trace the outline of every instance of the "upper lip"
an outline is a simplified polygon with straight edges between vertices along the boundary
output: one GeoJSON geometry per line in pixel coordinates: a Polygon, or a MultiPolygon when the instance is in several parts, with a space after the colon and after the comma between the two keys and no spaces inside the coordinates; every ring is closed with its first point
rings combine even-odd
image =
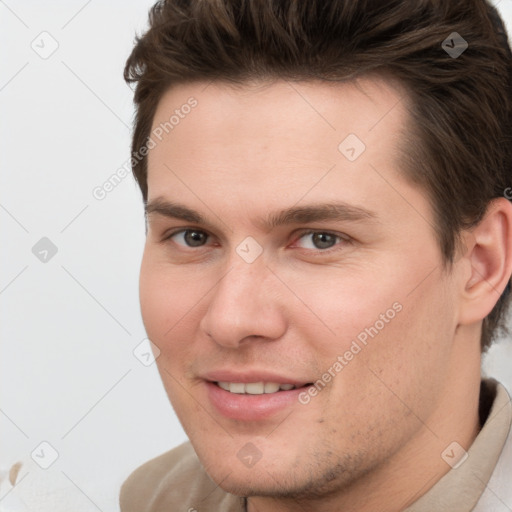
{"type": "Polygon", "coordinates": [[[213,382],[244,383],[269,382],[283,384],[291,384],[296,387],[300,387],[312,382],[311,380],[300,380],[275,373],[266,371],[247,370],[242,372],[239,371],[235,372],[234,371],[225,369],[226,370],[216,370],[204,373],[201,377],[206,380],[213,382]]]}

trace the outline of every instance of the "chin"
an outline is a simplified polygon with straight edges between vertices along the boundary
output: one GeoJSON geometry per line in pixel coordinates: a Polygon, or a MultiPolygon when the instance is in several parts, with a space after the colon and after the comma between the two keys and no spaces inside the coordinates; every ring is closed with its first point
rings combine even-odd
{"type": "Polygon", "coordinates": [[[245,497],[256,497],[254,496],[281,498],[294,497],[300,491],[300,487],[297,487],[297,482],[293,482],[291,478],[274,478],[267,473],[263,474],[253,475],[250,470],[245,478],[238,475],[230,475],[218,484],[223,490],[236,496],[245,497]]]}
{"type": "Polygon", "coordinates": [[[236,496],[245,497],[266,497],[280,499],[306,500],[315,499],[333,494],[348,486],[365,473],[363,469],[364,461],[359,458],[348,455],[333,462],[332,455],[323,454],[311,455],[308,462],[296,458],[292,461],[287,462],[282,459],[268,463],[263,458],[251,468],[243,467],[238,459],[223,458],[221,454],[212,455],[201,462],[208,470],[209,476],[223,490],[236,496]],[[223,460],[223,464],[218,464],[217,460],[223,460]]]}
{"type": "Polygon", "coordinates": [[[327,474],[311,475],[288,475],[280,477],[273,475],[250,476],[246,478],[231,475],[218,484],[223,490],[236,496],[245,497],[264,497],[284,500],[289,499],[295,501],[324,499],[328,496],[337,494],[354,480],[341,470],[334,476],[332,468],[327,474]]]}

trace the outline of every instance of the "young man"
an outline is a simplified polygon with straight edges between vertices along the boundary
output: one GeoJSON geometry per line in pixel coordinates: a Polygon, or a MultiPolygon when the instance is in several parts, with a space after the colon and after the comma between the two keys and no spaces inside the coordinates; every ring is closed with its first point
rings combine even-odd
{"type": "Polygon", "coordinates": [[[213,511],[504,511],[512,511],[512,405],[503,385],[480,377],[481,354],[496,336],[506,317],[512,268],[512,152],[512,57],[503,25],[495,10],[482,0],[460,2],[336,0],[209,0],[160,2],[151,10],[149,31],[139,39],[126,65],[125,79],[136,84],[136,108],[132,168],[142,191],[147,217],[147,237],[140,278],[140,296],[143,319],[168,396],[190,441],[138,468],[123,485],[120,498],[122,512],[213,511]]]}

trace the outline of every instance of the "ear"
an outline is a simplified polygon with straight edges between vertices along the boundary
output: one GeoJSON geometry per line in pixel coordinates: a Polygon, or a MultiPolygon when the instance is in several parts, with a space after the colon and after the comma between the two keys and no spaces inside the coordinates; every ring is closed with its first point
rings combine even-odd
{"type": "Polygon", "coordinates": [[[465,237],[467,245],[467,250],[463,259],[467,260],[471,269],[464,279],[463,285],[459,319],[460,324],[469,324],[483,320],[492,310],[508,283],[512,273],[512,203],[503,197],[495,199],[489,204],[486,214],[479,224],[469,231],[469,236],[465,237]]]}

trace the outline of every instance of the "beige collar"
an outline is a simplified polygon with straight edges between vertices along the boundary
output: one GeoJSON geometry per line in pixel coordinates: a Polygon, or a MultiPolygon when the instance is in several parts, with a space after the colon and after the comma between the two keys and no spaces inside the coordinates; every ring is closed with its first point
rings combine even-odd
{"type": "Polygon", "coordinates": [[[493,400],[488,417],[478,435],[468,451],[468,457],[457,469],[452,469],[443,477],[426,493],[403,512],[431,512],[435,510],[470,511],[477,503],[491,477],[507,439],[512,423],[512,405],[510,397],[503,385],[492,379],[483,379],[481,396],[489,396],[493,400]]]}

